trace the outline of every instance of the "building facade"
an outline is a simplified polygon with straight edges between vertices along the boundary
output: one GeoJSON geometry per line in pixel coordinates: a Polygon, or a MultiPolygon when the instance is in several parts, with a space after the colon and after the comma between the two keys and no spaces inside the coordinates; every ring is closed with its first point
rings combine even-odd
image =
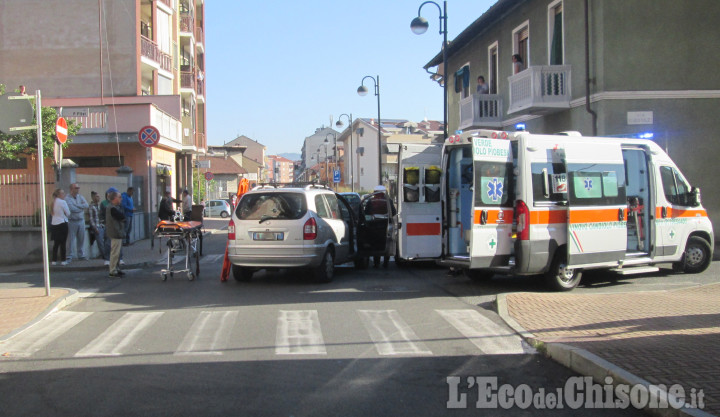
{"type": "MultiPolygon", "coordinates": [[[[713,139],[720,126],[720,120],[716,116],[720,101],[720,77],[711,58],[720,54],[720,28],[716,23],[720,15],[720,3],[713,0],[682,2],[670,0],[638,1],[609,0],[597,1],[569,0],[500,0],[456,37],[448,47],[448,123],[450,132],[480,128],[513,130],[516,123],[524,123],[527,130],[537,133],[578,131],[585,135],[638,137],[652,137],[678,164],[691,184],[703,189],[703,201],[712,220],[720,219],[720,198],[713,180],[720,175],[720,166],[714,161],[720,147],[713,139]],[[486,78],[489,94],[477,94],[476,81],[480,74],[486,78]],[[522,64],[515,66],[511,58],[516,54],[521,56],[522,64]]],[[[442,54],[438,53],[425,67],[442,67],[442,54]]]]}
{"type": "Polygon", "coordinates": [[[268,174],[268,181],[274,183],[290,183],[294,182],[294,162],[282,156],[274,155],[267,156],[267,165],[266,169],[268,174]]]}
{"type": "Polygon", "coordinates": [[[25,85],[29,94],[40,89],[45,107],[57,107],[63,117],[82,123],[81,129],[63,156],[78,164],[77,175],[94,175],[115,176],[119,166],[129,167],[136,178],[140,179],[139,208],[151,219],[164,190],[177,193],[184,188],[192,188],[193,155],[206,150],[204,48],[204,0],[72,0],[33,2],[18,0],[3,0],[0,18],[0,81],[8,86],[25,85]],[[141,128],[149,125],[156,127],[159,133],[155,147],[147,148],[138,143],[141,128]]]}

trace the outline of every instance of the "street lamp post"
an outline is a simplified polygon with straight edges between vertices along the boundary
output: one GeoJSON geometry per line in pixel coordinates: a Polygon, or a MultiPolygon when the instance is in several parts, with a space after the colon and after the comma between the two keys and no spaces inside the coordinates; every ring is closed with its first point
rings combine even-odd
{"type": "MultiPolygon", "coordinates": [[[[326,148],[326,153],[327,151],[327,145],[329,144],[328,137],[332,136],[333,138],[333,163],[334,167],[333,172],[337,169],[337,154],[338,156],[337,147],[337,137],[335,133],[328,133],[324,141],[326,148]]],[[[335,189],[337,192],[337,187],[335,184],[335,189]]],[[[327,160],[327,155],[326,158],[327,160]]],[[[329,177],[328,180],[329,182],[329,177]]],[[[333,182],[334,184],[334,179],[333,182]]]]}
{"type": "Polygon", "coordinates": [[[382,185],[382,172],[381,168],[382,164],[382,155],[381,128],[380,105],[379,77],[379,74],[374,77],[368,75],[364,77],[361,81],[361,86],[356,90],[360,96],[365,96],[369,90],[364,85],[364,80],[368,78],[372,79],[374,83],[375,89],[375,96],[377,97],[378,117],[377,121],[378,125],[377,129],[378,131],[378,185],[382,185]]]}
{"type": "MultiPolygon", "coordinates": [[[[325,147],[325,175],[326,185],[327,185],[329,181],[328,172],[328,164],[327,159],[328,161],[328,156],[327,143],[323,143],[325,144],[320,145],[325,147]]],[[[319,154],[320,150],[318,147],[318,152],[319,154]]]]}
{"type": "Polygon", "coordinates": [[[448,139],[448,119],[447,114],[448,110],[448,106],[447,102],[448,98],[448,74],[447,51],[448,42],[447,39],[447,1],[443,1],[443,5],[442,10],[438,4],[432,1],[425,1],[420,6],[418,10],[418,16],[411,21],[411,29],[414,33],[419,35],[425,33],[429,26],[427,19],[421,17],[421,10],[423,6],[429,3],[437,6],[440,15],[439,18],[439,33],[443,35],[442,56],[443,54],[443,100],[444,122],[444,139],[448,139]]]}
{"type": "Polygon", "coordinates": [[[341,127],[343,124],[341,120],[344,115],[349,119],[350,139],[350,146],[349,152],[345,149],[345,156],[346,160],[349,160],[349,175],[351,186],[351,191],[354,192],[354,176],[352,160],[353,160],[353,136],[352,127],[353,123],[352,114],[342,114],[338,117],[338,121],[336,123],[336,127],[341,127]]]}

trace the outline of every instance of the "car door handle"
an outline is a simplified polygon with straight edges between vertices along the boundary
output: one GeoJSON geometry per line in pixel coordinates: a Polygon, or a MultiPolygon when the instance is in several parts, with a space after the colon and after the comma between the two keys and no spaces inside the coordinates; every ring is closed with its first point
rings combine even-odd
{"type": "Polygon", "coordinates": [[[487,210],[482,210],[481,212],[480,221],[481,225],[485,225],[487,222],[487,218],[488,214],[487,210]]]}
{"type": "Polygon", "coordinates": [[[624,210],[625,209],[621,208],[619,209],[618,210],[618,217],[619,221],[623,221],[625,216],[624,215],[624,210]]]}
{"type": "Polygon", "coordinates": [[[663,218],[667,218],[668,210],[667,212],[667,207],[662,207],[661,212],[661,217],[663,218]]]}

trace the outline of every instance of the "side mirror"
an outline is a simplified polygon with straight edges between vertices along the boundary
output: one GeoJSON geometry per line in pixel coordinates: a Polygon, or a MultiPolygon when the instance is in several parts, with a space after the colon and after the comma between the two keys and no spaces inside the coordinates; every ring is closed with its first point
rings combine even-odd
{"type": "Polygon", "coordinates": [[[696,187],[692,187],[692,188],[689,194],[689,202],[690,206],[695,207],[697,207],[701,205],[701,194],[700,189],[696,187]]]}

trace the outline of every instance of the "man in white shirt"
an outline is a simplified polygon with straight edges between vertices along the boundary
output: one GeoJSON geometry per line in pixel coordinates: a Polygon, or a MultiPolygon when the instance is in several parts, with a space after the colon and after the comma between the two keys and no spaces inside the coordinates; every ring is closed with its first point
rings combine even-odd
{"type": "Polygon", "coordinates": [[[183,195],[182,202],[182,209],[185,221],[189,221],[191,217],[192,213],[192,198],[189,193],[187,189],[185,189],[182,194],[183,195]]]}

